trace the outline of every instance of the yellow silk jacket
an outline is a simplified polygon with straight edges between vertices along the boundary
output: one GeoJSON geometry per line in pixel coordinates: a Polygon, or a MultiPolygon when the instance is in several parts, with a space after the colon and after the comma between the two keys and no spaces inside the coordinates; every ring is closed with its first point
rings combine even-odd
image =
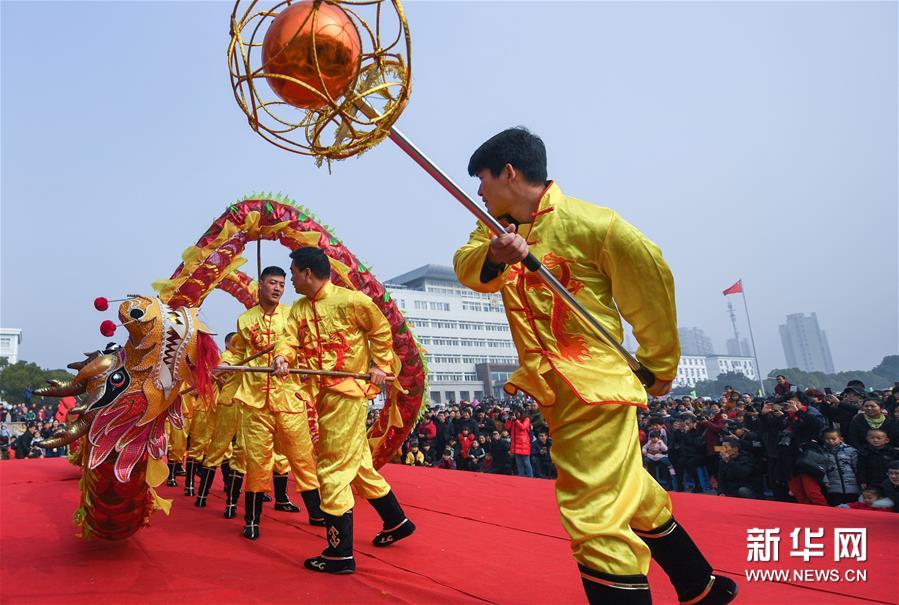
{"type": "MultiPolygon", "coordinates": [[[[394,353],[391,329],[387,320],[371,299],[363,293],[336,286],[329,281],[312,297],[304,297],[296,301],[291,308],[285,342],[276,349],[292,367],[300,366],[310,369],[359,373],[368,373],[372,364],[386,373],[397,375],[401,363],[394,353]]],[[[354,396],[375,397],[380,390],[365,380],[339,377],[309,378],[304,383],[304,396],[314,400],[322,388],[354,396]]]]}
{"type": "MultiPolygon", "coordinates": [[[[295,396],[301,387],[295,376],[276,377],[269,373],[253,372],[242,372],[240,381],[233,395],[233,399],[253,408],[261,409],[266,407],[275,412],[305,412],[305,403],[295,396]]],[[[281,303],[271,315],[266,315],[258,304],[239,316],[237,323],[237,333],[232,342],[233,355],[239,360],[250,356],[264,349],[270,345],[283,343],[287,337],[288,316],[291,309],[281,303]]],[[[276,354],[274,350],[251,361],[245,365],[256,367],[271,366],[276,354]]]]}
{"type": "MultiPolygon", "coordinates": [[[[216,384],[216,399],[217,405],[231,405],[233,402],[233,397],[242,380],[242,374],[238,372],[230,372],[224,374],[224,378],[221,385],[216,384]]],[[[222,365],[235,365],[241,358],[234,354],[232,351],[226,350],[220,357],[222,365]]]]}
{"type": "MultiPolygon", "coordinates": [[[[657,246],[612,210],[564,195],[555,183],[549,184],[530,223],[520,225],[518,232],[527,240],[531,251],[619,343],[623,338],[621,315],[633,328],[639,347],[636,357],[661,380],[674,380],[680,355],[673,278],[657,246]]],[[[564,379],[584,402],[588,404],[621,403],[646,406],[646,391],[617,352],[598,338],[536,274],[527,271],[521,264],[499,267],[486,283],[481,281],[491,234],[480,221],[467,242],[454,254],[455,273],[463,284],[478,292],[501,292],[520,365],[503,388],[512,394],[522,391],[544,405],[553,405],[555,396],[542,375],[551,370],[564,379]]]]}

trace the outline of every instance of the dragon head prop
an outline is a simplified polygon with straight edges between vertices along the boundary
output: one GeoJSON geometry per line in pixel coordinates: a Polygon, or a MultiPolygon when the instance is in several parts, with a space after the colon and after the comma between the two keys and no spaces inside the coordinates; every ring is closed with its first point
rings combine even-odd
{"type": "Polygon", "coordinates": [[[157,298],[134,295],[120,304],[117,316],[129,333],[124,348],[112,343],[103,350],[86,354],[86,360],[68,365],[78,373],[69,383],[54,382],[35,392],[40,395],[61,397],[81,394],[84,398],[69,414],[76,419],[41,442],[43,447],[59,447],[87,435],[91,445],[89,468],[94,469],[105,461],[113,450],[119,453],[115,463],[115,476],[120,481],[127,481],[133,468],[147,452],[154,459],[165,458],[167,447],[165,420],[180,429],[183,425],[180,394],[183,385],[189,383],[199,391],[201,397],[208,400],[212,394],[211,370],[218,362],[218,350],[209,332],[197,318],[197,309],[186,307],[173,309],[157,298]]]}

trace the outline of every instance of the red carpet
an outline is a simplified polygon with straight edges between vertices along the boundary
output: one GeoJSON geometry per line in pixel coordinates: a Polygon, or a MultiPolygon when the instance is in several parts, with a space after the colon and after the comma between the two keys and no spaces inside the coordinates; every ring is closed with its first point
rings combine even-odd
{"type": "MultiPolygon", "coordinates": [[[[323,576],[302,570],[302,559],[322,550],[324,531],[305,524],[305,514],[278,513],[267,507],[258,543],[239,537],[242,519],[224,520],[221,482],[214,488],[209,508],[197,510],[179,488],[160,488],[161,495],[176,498],[171,518],[157,511],[150,526],[123,542],[83,541],[75,538],[71,518],[78,499],[78,470],[61,459],[0,462],[0,604],[138,603],[538,603],[584,603],[580,583],[554,504],[552,482],[390,465],[383,470],[419,531],[412,537],[388,549],[376,549],[368,542],[380,527],[372,508],[364,504],[356,508],[357,574],[349,576],[323,576]]],[[[802,604],[897,603],[897,545],[899,541],[899,515],[694,495],[674,494],[676,513],[718,571],[735,577],[742,587],[737,604],[802,604]],[[815,570],[864,570],[868,581],[848,582],[746,581],[745,570],[803,568],[815,570]],[[781,528],[780,563],[747,563],[746,530],[754,527],[781,528]],[[867,528],[867,561],[833,562],[833,528],[867,528]],[[791,529],[825,527],[825,556],[806,562],[791,556],[791,529]]],[[[655,603],[676,603],[674,592],[664,574],[654,565],[650,575],[655,603]]]]}

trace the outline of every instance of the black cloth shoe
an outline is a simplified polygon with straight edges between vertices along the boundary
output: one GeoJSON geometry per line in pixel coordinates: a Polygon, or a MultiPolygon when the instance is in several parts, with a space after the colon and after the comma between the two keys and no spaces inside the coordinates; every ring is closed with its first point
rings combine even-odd
{"type": "Polygon", "coordinates": [[[723,605],[732,601],[738,592],[738,587],[734,581],[726,577],[713,575],[711,566],[687,533],[673,518],[658,528],[646,532],[634,530],[649,547],[653,558],[667,574],[677,593],[679,601],[693,605],[723,605]]]}
{"type": "Polygon", "coordinates": [[[263,501],[261,492],[245,492],[245,526],[241,534],[246,538],[252,540],[257,540],[260,535],[259,525],[261,518],[263,501]]]}
{"type": "Polygon", "coordinates": [[[273,476],[273,482],[275,498],[274,510],[278,511],[296,513],[300,512],[300,508],[291,502],[287,492],[288,490],[288,477],[287,473],[281,474],[274,473],[273,476]]]}
{"type": "Polygon", "coordinates": [[[238,502],[242,487],[243,479],[243,474],[239,473],[235,471],[231,471],[230,480],[228,484],[228,491],[226,495],[226,505],[224,513],[224,517],[229,519],[236,517],[238,502]]]}
{"type": "Polygon", "coordinates": [[[352,574],[355,570],[355,561],[353,557],[353,523],[352,510],[338,517],[332,515],[324,514],[325,523],[327,528],[326,533],[328,545],[321,555],[307,559],[304,563],[304,567],[309,570],[323,573],[340,574],[352,574]]]}
{"type": "Polygon", "coordinates": [[[379,547],[386,547],[414,533],[416,527],[405,515],[402,508],[391,490],[388,494],[383,497],[369,500],[369,502],[375,509],[383,521],[383,530],[376,535],[372,541],[373,545],[379,547]]]}
{"type": "Polygon", "coordinates": [[[174,487],[177,486],[175,468],[175,462],[169,461],[168,464],[169,473],[167,478],[166,485],[170,487],[174,487]]]}
{"type": "Polygon", "coordinates": [[[195,491],[194,482],[196,474],[196,468],[198,465],[197,461],[189,457],[186,463],[187,475],[186,473],[184,495],[187,496],[195,496],[195,491]]]}
{"type": "Polygon", "coordinates": [[[186,471],[184,467],[181,463],[180,461],[175,463],[175,474],[178,476],[184,476],[186,475],[186,471]]]}
{"type": "Polygon", "coordinates": [[[652,599],[647,577],[643,575],[636,575],[622,576],[603,573],[578,564],[587,600],[590,605],[651,605],[652,599]]]}
{"type": "Polygon", "coordinates": [[[272,501],[272,497],[267,493],[266,492],[262,492],[262,500],[265,504],[272,501]]]}
{"type": "Polygon", "coordinates": [[[200,465],[196,472],[200,478],[195,506],[198,507],[206,507],[206,501],[213,482],[216,470],[213,466],[212,468],[200,465]]]}
{"type": "Polygon", "coordinates": [[[301,497],[306,507],[309,517],[309,524],[315,526],[324,527],[325,523],[324,514],[320,508],[321,501],[319,491],[317,489],[301,492],[301,497]]]}

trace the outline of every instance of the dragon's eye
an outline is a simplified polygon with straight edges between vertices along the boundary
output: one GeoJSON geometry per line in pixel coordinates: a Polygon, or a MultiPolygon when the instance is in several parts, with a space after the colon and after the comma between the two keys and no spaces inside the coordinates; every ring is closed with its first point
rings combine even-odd
{"type": "Polygon", "coordinates": [[[125,382],[125,374],[121,372],[117,371],[111,375],[109,379],[110,383],[113,387],[121,387],[125,382]]]}
{"type": "Polygon", "coordinates": [[[135,320],[139,319],[144,315],[144,311],[140,309],[136,308],[132,308],[129,312],[130,317],[135,320]]]}

